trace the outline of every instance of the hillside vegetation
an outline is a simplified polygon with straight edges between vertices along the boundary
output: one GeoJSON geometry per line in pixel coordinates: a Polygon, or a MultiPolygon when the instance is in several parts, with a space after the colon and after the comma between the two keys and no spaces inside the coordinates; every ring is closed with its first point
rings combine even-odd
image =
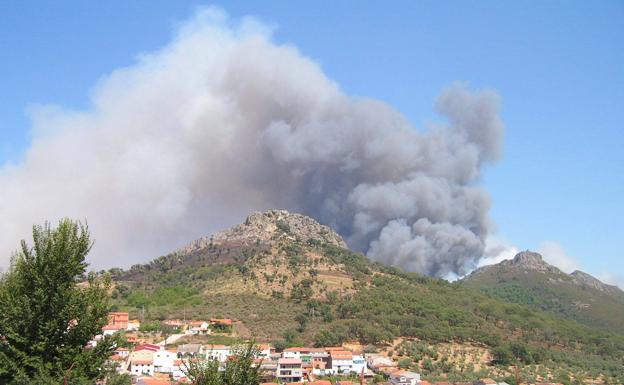
{"type": "MultiPolygon", "coordinates": [[[[614,331],[594,328],[530,307],[490,296],[459,283],[451,283],[371,262],[364,255],[348,250],[343,240],[332,230],[304,216],[283,211],[252,214],[244,223],[229,230],[196,241],[182,249],[143,265],[137,265],[126,271],[115,269],[110,271],[117,285],[112,293],[116,308],[127,310],[135,317],[145,308],[145,317],[150,319],[227,317],[237,320],[235,331],[239,336],[274,342],[278,346],[305,344],[328,346],[356,340],[363,344],[392,350],[397,338],[430,344],[453,343],[485,348],[491,352],[491,365],[498,364],[500,376],[511,373],[508,366],[519,362],[537,376],[540,370],[549,375],[564,367],[567,375],[574,379],[593,378],[609,383],[623,380],[621,370],[624,360],[624,337],[614,331]]],[[[405,356],[404,363],[434,377],[452,374],[466,379],[485,374],[476,368],[433,361],[410,346],[403,345],[401,351],[405,356]]]]}
{"type": "Polygon", "coordinates": [[[480,268],[461,281],[464,286],[479,290],[491,297],[502,299],[509,302],[526,305],[536,309],[543,310],[567,319],[573,319],[588,326],[624,334],[624,292],[614,286],[604,284],[588,274],[578,271],[567,274],[543,261],[542,256],[536,253],[521,252],[512,261],[504,261],[499,264],[480,268]]]}

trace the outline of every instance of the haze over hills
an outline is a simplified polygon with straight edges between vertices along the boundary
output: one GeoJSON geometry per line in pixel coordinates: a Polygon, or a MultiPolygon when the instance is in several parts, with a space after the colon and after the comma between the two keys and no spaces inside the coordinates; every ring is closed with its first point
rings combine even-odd
{"type": "Polygon", "coordinates": [[[573,319],[592,327],[624,333],[624,292],[617,287],[603,283],[591,275],[578,270],[568,274],[545,262],[540,254],[527,251],[518,253],[512,260],[505,260],[498,264],[481,267],[460,281],[464,286],[480,290],[493,297],[547,311],[563,317],[573,319]]]}
{"type": "MultiPolygon", "coordinates": [[[[562,365],[584,373],[615,375],[624,362],[624,336],[613,323],[598,328],[589,323],[583,325],[566,317],[564,312],[542,311],[534,304],[511,303],[507,297],[482,293],[469,287],[468,280],[455,284],[370,261],[365,255],[348,250],[345,241],[329,227],[321,225],[309,217],[280,210],[271,210],[263,213],[252,213],[242,224],[192,242],[180,249],[146,264],[134,266],[128,270],[111,269],[116,286],[112,293],[115,308],[129,311],[136,317],[145,308],[145,319],[228,317],[236,320],[235,331],[238,336],[289,344],[310,344],[332,346],[348,341],[392,347],[398,339],[418,339],[430,344],[450,343],[490,349],[493,355],[498,350],[522,349],[525,363],[556,369],[562,365]]],[[[503,263],[527,275],[546,274],[553,279],[570,280],[575,287],[597,295],[596,283],[580,273],[567,277],[532,254],[524,253],[513,261],[503,263]]],[[[487,268],[474,273],[471,279],[490,276],[487,268]]],[[[597,300],[588,301],[593,307],[603,303],[597,300]]]]}

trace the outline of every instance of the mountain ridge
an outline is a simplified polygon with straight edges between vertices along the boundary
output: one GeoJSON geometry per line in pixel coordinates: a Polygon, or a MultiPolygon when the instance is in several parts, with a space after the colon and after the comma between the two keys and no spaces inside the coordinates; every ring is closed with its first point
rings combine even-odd
{"type": "Polygon", "coordinates": [[[587,273],[577,270],[568,274],[544,261],[541,255],[530,251],[524,251],[519,253],[512,259],[481,267],[460,280],[461,285],[479,290],[493,297],[549,311],[560,316],[569,317],[589,326],[598,327],[624,333],[624,323],[618,320],[624,319],[624,292],[616,286],[606,284],[587,273]]]}
{"type": "MultiPolygon", "coordinates": [[[[130,312],[132,317],[145,316],[149,321],[184,317],[188,319],[229,318],[234,319],[237,336],[291,346],[304,345],[334,346],[349,341],[391,348],[396,340],[420,340],[433,344],[440,343],[466,344],[487,347],[493,354],[498,349],[523,348],[526,360],[555,368],[562,363],[586,372],[595,367],[615,368],[624,358],[624,335],[582,324],[528,305],[514,303],[465,286],[462,282],[454,283],[413,273],[372,261],[362,254],[349,250],[341,237],[331,229],[303,215],[280,210],[270,210],[263,213],[253,213],[241,224],[194,241],[179,249],[145,264],[132,266],[129,270],[112,269],[114,309],[130,312]],[[602,341],[612,342],[606,351],[602,341]]],[[[538,257],[528,255],[518,260],[520,266],[543,267],[538,257]]]]}
{"type": "Polygon", "coordinates": [[[505,267],[516,267],[544,272],[559,273],[574,278],[574,282],[579,285],[585,285],[604,292],[611,292],[618,291],[624,293],[618,286],[605,283],[590,274],[577,269],[570,273],[566,273],[557,267],[546,262],[541,254],[529,250],[525,250],[516,254],[513,259],[506,259],[498,263],[482,266],[474,270],[465,277],[480,274],[494,266],[505,267]]]}

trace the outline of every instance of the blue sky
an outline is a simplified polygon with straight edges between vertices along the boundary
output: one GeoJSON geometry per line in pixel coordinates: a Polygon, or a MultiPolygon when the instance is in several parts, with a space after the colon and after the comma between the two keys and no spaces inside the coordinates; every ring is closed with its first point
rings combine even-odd
{"type": "MultiPolygon", "coordinates": [[[[624,260],[619,240],[624,239],[623,209],[624,181],[624,26],[624,3],[620,1],[583,2],[413,1],[381,2],[298,2],[233,1],[217,4],[235,18],[252,15],[275,27],[274,41],[291,44],[320,64],[327,76],[337,81],[346,93],[381,99],[405,114],[417,127],[436,117],[431,106],[442,88],[456,81],[466,82],[473,88],[494,88],[502,97],[506,130],[504,158],[485,172],[484,184],[493,197],[491,215],[497,225],[497,236],[521,249],[538,249],[544,241],[555,241],[588,273],[624,276],[624,260]]],[[[159,48],[169,41],[174,27],[189,17],[201,2],[181,1],[118,1],[96,2],[72,1],[18,1],[0,3],[0,48],[3,58],[0,62],[0,162],[19,162],[30,142],[28,108],[40,104],[55,104],[74,109],[88,108],[90,90],[100,78],[118,68],[132,64],[137,54],[159,48]]]]}

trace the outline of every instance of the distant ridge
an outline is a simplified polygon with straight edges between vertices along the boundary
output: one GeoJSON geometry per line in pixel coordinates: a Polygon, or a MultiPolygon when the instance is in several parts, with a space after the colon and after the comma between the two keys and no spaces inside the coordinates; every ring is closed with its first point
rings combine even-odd
{"type": "Polygon", "coordinates": [[[606,284],[587,273],[577,270],[568,274],[544,261],[541,255],[527,250],[519,253],[512,260],[505,260],[497,264],[484,266],[476,270],[460,281],[462,285],[478,289],[491,296],[549,311],[561,316],[569,317],[591,326],[596,326],[611,331],[624,332],[624,292],[616,286],[606,284]]]}

